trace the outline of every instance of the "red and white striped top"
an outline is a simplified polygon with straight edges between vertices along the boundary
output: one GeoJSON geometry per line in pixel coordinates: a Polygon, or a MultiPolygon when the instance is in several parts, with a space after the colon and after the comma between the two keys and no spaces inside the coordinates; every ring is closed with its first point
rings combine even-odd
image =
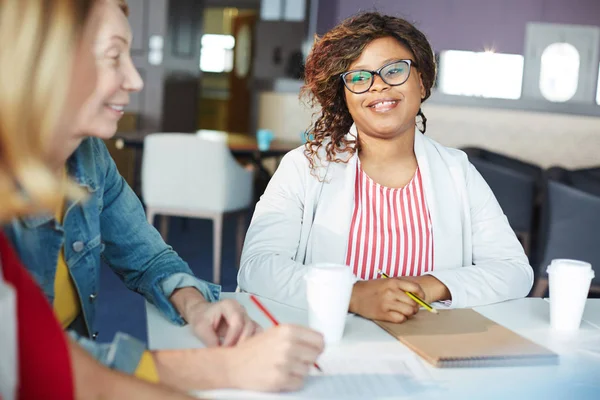
{"type": "Polygon", "coordinates": [[[431,221],[424,194],[419,167],[412,179],[404,188],[390,188],[382,186],[372,180],[363,170],[358,161],[355,185],[355,200],[345,263],[350,266],[357,277],[363,279],[374,279],[378,277],[377,270],[382,270],[390,276],[418,276],[433,269],[433,241],[431,221]]]}

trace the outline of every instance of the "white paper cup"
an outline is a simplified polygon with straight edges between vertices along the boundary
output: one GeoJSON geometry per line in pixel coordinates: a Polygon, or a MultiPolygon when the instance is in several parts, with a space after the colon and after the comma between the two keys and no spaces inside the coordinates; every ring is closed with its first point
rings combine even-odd
{"type": "Polygon", "coordinates": [[[327,344],[338,342],[343,335],[353,285],[357,280],[348,266],[333,264],[316,264],[309,267],[306,277],[309,324],[310,328],[322,333],[327,344]]]}
{"type": "Polygon", "coordinates": [[[551,328],[558,331],[575,331],[579,329],[592,278],[595,276],[590,263],[575,260],[563,259],[556,259],[551,262],[547,269],[549,280],[550,304],[550,320],[551,328]]]}

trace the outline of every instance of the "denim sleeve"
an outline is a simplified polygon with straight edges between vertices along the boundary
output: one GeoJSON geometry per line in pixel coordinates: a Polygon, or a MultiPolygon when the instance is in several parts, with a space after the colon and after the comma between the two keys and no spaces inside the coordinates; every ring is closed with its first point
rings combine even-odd
{"type": "MultiPolygon", "coordinates": [[[[193,276],[192,272],[188,266],[171,247],[166,244],[156,229],[147,222],[145,212],[139,199],[117,170],[116,166],[102,140],[95,140],[95,150],[99,172],[104,178],[102,206],[100,217],[100,226],[102,239],[105,246],[103,258],[111,268],[122,280],[128,288],[141,294],[167,318],[177,324],[184,324],[184,321],[169,300],[160,282],[178,273],[193,276]]],[[[220,291],[220,287],[216,285],[211,291],[220,291]]]]}
{"type": "Polygon", "coordinates": [[[71,330],[68,335],[98,361],[109,368],[133,375],[146,348],[145,344],[138,340],[124,333],[118,332],[111,343],[99,343],[78,335],[78,334],[71,330]]]}
{"type": "Polygon", "coordinates": [[[218,301],[221,293],[221,286],[203,281],[191,275],[183,273],[176,273],[164,279],[160,284],[162,290],[167,299],[171,296],[174,290],[187,287],[194,287],[202,294],[207,301],[212,302],[218,301]]]}

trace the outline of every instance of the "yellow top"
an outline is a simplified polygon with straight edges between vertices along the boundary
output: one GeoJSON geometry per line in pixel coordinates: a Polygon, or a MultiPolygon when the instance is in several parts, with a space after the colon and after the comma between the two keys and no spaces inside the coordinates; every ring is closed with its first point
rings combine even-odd
{"type": "MultiPolygon", "coordinates": [[[[54,284],[54,291],[55,295],[53,304],[54,312],[64,330],[74,321],[81,312],[81,303],[73,280],[65,260],[63,246],[59,253],[54,284]]],[[[155,383],[159,381],[158,373],[150,352],[145,351],[142,356],[134,374],[138,378],[155,383]]],[[[64,201],[55,212],[55,219],[61,224],[63,223],[65,207],[64,201]]],[[[67,174],[65,169],[63,175],[63,179],[67,180],[67,174]]]]}
{"type": "MultiPolygon", "coordinates": [[[[54,285],[54,294],[55,294],[53,306],[55,314],[64,330],[75,320],[81,311],[81,306],[76,288],[65,260],[63,247],[60,251],[58,257],[54,285]]],[[[61,225],[64,218],[64,200],[55,213],[55,218],[61,225]]],[[[67,180],[67,174],[65,169],[63,175],[63,179],[67,180]]]]}
{"type": "Polygon", "coordinates": [[[138,365],[134,373],[136,377],[152,383],[159,383],[159,378],[155,363],[149,351],[145,351],[142,356],[138,365]]]}

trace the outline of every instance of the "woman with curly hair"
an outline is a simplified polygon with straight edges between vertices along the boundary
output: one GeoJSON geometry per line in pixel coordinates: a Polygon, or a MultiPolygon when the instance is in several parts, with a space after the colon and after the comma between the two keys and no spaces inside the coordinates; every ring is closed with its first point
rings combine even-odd
{"type": "Polygon", "coordinates": [[[306,307],[304,276],[310,264],[328,262],[348,265],[359,279],[353,288],[349,311],[373,319],[402,322],[418,311],[417,304],[406,295],[405,290],[422,296],[427,302],[450,301],[453,307],[471,307],[526,296],[531,287],[533,275],[526,256],[492,192],[462,151],[444,147],[426,136],[426,119],[420,105],[430,96],[436,73],[434,54],[425,35],[404,19],[374,13],[363,13],[347,19],[317,40],[306,62],[304,93],[320,108],[320,113],[310,132],[313,138],[306,145],[286,155],[257,206],[246,239],[238,281],[241,289],[296,306],[306,307]],[[380,269],[394,279],[378,279],[380,269]]]}

